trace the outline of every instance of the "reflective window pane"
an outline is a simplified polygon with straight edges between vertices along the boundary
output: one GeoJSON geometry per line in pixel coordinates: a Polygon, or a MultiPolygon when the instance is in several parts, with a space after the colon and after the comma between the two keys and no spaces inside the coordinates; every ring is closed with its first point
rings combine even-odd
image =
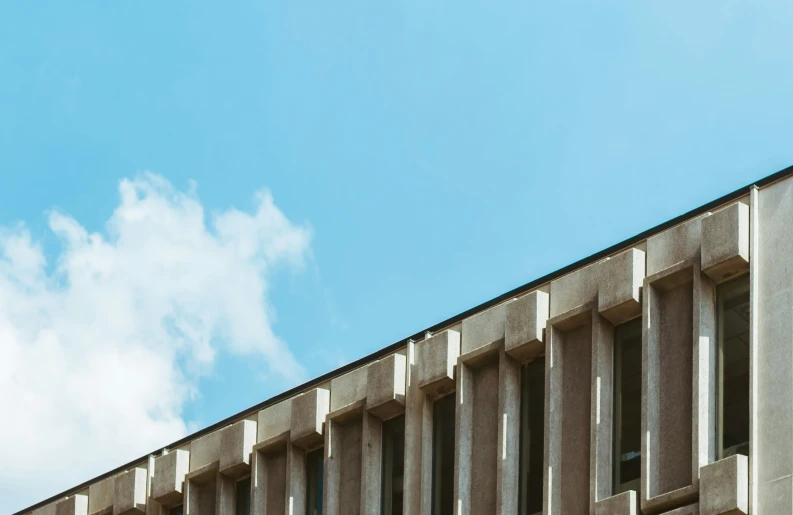
{"type": "Polygon", "coordinates": [[[642,337],[641,318],[637,318],[615,328],[614,339],[614,397],[613,416],[614,420],[613,435],[614,446],[613,455],[613,490],[615,494],[631,490],[640,491],[641,433],[642,337]]]}
{"type": "Polygon", "coordinates": [[[432,515],[453,515],[454,467],[455,433],[455,406],[455,395],[451,394],[435,401],[433,408],[433,472],[432,515]]]}
{"type": "Polygon", "coordinates": [[[545,362],[543,357],[523,366],[521,370],[521,427],[520,450],[520,515],[526,515],[541,514],[543,505],[544,417],[545,383],[545,362]]]}
{"type": "Polygon", "coordinates": [[[236,483],[236,491],[235,514],[238,515],[250,515],[251,480],[250,476],[241,480],[236,483]]]}
{"type": "Polygon", "coordinates": [[[719,415],[717,439],[720,459],[737,454],[748,455],[749,447],[749,288],[749,277],[746,275],[719,286],[717,295],[718,303],[718,325],[719,347],[718,361],[719,371],[719,415]]]}
{"type": "Polygon", "coordinates": [[[306,515],[322,515],[323,486],[324,474],[324,449],[318,449],[307,454],[306,458],[307,476],[306,515]]]}
{"type": "Polygon", "coordinates": [[[405,425],[405,416],[401,415],[383,423],[382,464],[382,504],[381,511],[382,515],[401,515],[403,511],[404,459],[405,425]]]}

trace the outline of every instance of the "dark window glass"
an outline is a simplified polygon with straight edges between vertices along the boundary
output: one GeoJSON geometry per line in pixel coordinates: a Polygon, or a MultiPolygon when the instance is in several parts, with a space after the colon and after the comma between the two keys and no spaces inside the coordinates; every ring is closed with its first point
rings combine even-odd
{"type": "Polygon", "coordinates": [[[318,449],[307,454],[306,458],[307,468],[307,480],[306,515],[322,515],[323,486],[324,470],[324,449],[318,449]]]}
{"type": "Polygon", "coordinates": [[[745,275],[719,286],[717,295],[718,303],[718,328],[719,342],[718,365],[719,413],[717,443],[720,459],[738,454],[748,456],[749,444],[749,276],[745,275]]]}
{"type": "Polygon", "coordinates": [[[180,505],[172,507],[168,510],[168,515],[183,515],[183,505],[180,505]]]}
{"type": "Polygon", "coordinates": [[[520,515],[542,514],[543,498],[544,423],[545,373],[545,362],[543,357],[521,367],[521,420],[520,457],[520,515]]]}
{"type": "Polygon", "coordinates": [[[404,457],[405,427],[405,416],[401,415],[385,422],[383,426],[382,461],[382,504],[381,511],[382,515],[401,515],[403,511],[404,457]]]}
{"type": "Polygon", "coordinates": [[[613,417],[614,421],[613,434],[614,449],[613,454],[613,489],[615,494],[631,490],[640,491],[641,433],[642,335],[641,317],[616,327],[614,337],[614,396],[613,417]]]}
{"type": "Polygon", "coordinates": [[[251,479],[250,476],[241,480],[236,483],[236,490],[235,515],[250,515],[251,485],[251,479]]]}
{"type": "Polygon", "coordinates": [[[432,503],[432,515],[453,515],[454,465],[455,437],[455,395],[451,394],[435,401],[433,408],[433,480],[432,503]]]}

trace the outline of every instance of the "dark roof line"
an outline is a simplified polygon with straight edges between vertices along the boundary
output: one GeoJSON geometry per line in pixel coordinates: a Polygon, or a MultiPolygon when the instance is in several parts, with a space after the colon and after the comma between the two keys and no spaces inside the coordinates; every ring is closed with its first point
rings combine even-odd
{"type": "Polygon", "coordinates": [[[793,165],[786,168],[725,195],[598,252],[543,276],[421,331],[350,363],[297,386],[187,436],[173,443],[127,463],[17,512],[11,515],[24,515],[54,501],[74,494],[99,481],[119,473],[145,461],[151,456],[159,456],[166,449],[172,449],[245,418],[265,408],[366,364],[386,356],[405,346],[409,340],[420,341],[427,332],[434,333],[453,325],[473,315],[540,286],[580,268],[600,260],[621,250],[632,246],[652,236],[678,224],[748,194],[753,187],[761,188],[782,179],[793,175],[793,165]]]}

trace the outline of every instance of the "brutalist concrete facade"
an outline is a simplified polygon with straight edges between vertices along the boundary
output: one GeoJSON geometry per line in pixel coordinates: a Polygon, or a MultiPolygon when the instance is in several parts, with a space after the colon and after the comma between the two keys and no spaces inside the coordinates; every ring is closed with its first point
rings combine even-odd
{"type": "Polygon", "coordinates": [[[575,266],[555,274],[400,343],[139,460],[20,513],[38,515],[164,515],[177,505],[187,515],[230,515],[239,513],[238,480],[250,476],[250,514],[259,515],[315,513],[308,505],[307,457],[318,448],[324,457],[321,496],[322,512],[331,515],[380,514],[384,505],[386,423],[404,416],[403,476],[401,506],[404,514],[526,514],[526,492],[535,491],[543,514],[690,515],[748,514],[776,515],[793,513],[793,171],[786,170],[575,266]],[[717,288],[737,277],[749,277],[748,452],[720,459],[715,439],[719,426],[717,288]],[[625,322],[641,319],[641,451],[639,479],[634,489],[614,493],[615,329],[625,322]],[[526,489],[521,450],[528,445],[522,423],[522,366],[544,359],[542,477],[533,477],[535,489],[526,489]],[[453,471],[448,470],[451,506],[440,506],[438,437],[453,441],[453,471]],[[439,399],[454,398],[454,434],[439,434],[433,409],[439,399]]]}

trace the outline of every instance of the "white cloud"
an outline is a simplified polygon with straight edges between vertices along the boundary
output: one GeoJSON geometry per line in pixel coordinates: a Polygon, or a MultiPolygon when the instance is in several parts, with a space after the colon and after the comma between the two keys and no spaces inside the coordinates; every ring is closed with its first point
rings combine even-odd
{"type": "Polygon", "coordinates": [[[186,435],[188,429],[181,410],[195,393],[198,376],[211,370],[216,352],[260,355],[273,374],[290,384],[303,378],[304,371],[287,346],[272,332],[273,311],[267,300],[268,279],[279,264],[300,267],[309,249],[311,229],[291,223],[275,205],[269,192],[258,192],[253,213],[230,209],[209,218],[195,195],[175,190],[166,180],[152,173],[119,183],[120,202],[102,234],[88,232],[77,220],[58,212],[50,213],[49,226],[62,243],[57,259],[48,263],[40,245],[23,225],[0,228],[0,465],[0,512],[18,510],[186,435]]]}

